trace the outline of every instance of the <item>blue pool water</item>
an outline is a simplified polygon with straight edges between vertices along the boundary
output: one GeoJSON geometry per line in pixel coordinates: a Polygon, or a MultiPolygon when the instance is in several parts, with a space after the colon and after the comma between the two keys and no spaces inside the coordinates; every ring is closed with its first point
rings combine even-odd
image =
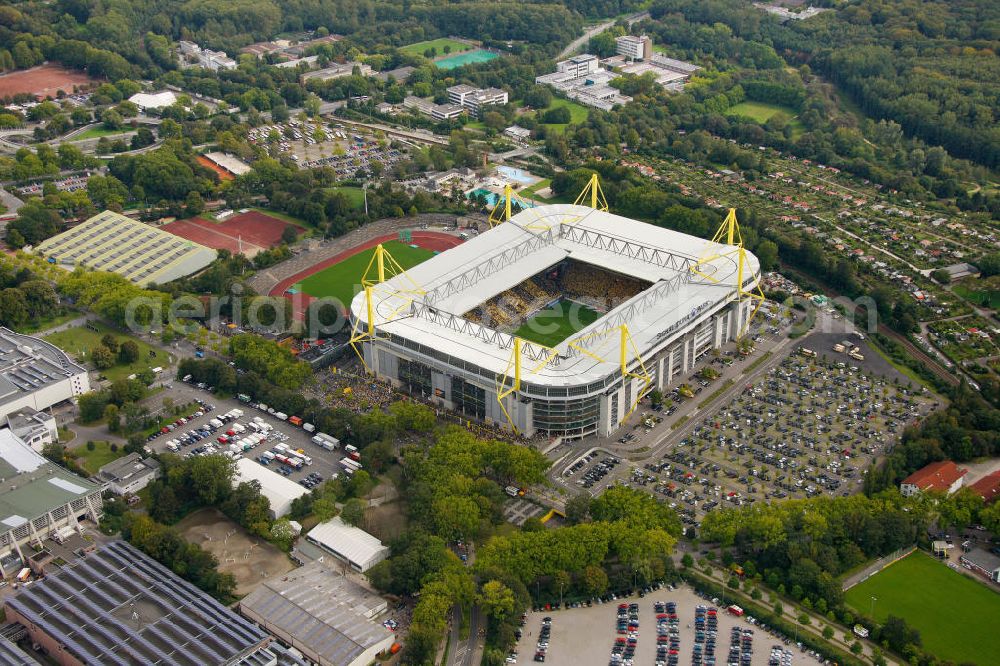
{"type": "MultiPolygon", "coordinates": [[[[493,207],[501,200],[501,196],[496,193],[480,188],[469,193],[469,196],[476,195],[483,195],[487,202],[488,206],[493,207]]],[[[525,203],[530,207],[535,207],[535,203],[531,201],[525,200],[525,203]]]]}
{"type": "Polygon", "coordinates": [[[497,173],[509,180],[524,184],[531,184],[535,180],[522,170],[517,168],[506,166],[497,166],[497,173]]]}

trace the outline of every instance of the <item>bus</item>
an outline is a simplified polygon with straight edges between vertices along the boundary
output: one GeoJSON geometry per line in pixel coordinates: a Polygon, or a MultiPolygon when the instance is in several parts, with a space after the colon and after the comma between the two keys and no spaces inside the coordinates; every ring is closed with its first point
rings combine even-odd
{"type": "Polygon", "coordinates": [[[817,353],[810,349],[803,347],[799,347],[799,351],[803,356],[810,357],[816,357],[817,353]]]}

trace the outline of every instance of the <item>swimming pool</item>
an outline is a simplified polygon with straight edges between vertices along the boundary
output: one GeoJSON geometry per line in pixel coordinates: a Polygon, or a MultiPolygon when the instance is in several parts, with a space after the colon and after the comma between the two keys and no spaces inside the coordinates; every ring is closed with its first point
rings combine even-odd
{"type": "MultiPolygon", "coordinates": [[[[474,195],[482,195],[485,199],[488,206],[493,207],[501,200],[501,196],[498,194],[482,188],[477,188],[469,193],[466,197],[470,198],[474,195]]],[[[525,203],[530,207],[535,207],[535,202],[525,200],[525,203]]]]}
{"type": "Polygon", "coordinates": [[[517,168],[506,166],[497,166],[497,173],[509,180],[524,184],[530,184],[534,182],[534,178],[522,170],[517,168]]]}
{"type": "Polygon", "coordinates": [[[448,70],[476,63],[486,62],[499,57],[498,54],[481,49],[476,49],[433,61],[435,66],[441,69],[448,70]]]}

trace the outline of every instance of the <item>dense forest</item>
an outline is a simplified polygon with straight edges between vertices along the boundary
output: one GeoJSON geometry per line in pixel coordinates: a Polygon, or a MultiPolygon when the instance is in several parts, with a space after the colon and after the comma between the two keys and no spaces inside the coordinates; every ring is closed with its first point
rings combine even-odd
{"type": "Polygon", "coordinates": [[[807,64],[833,81],[871,117],[898,122],[906,133],[990,167],[1000,166],[1000,129],[995,121],[1000,102],[1000,60],[996,57],[1000,39],[1000,5],[990,0],[865,0],[805,21],[790,21],[783,24],[739,0],[656,0],[651,13],[656,19],[677,14],[700,27],[697,33],[711,39],[713,30],[726,29],[758,50],[770,46],[793,63],[807,64]]]}

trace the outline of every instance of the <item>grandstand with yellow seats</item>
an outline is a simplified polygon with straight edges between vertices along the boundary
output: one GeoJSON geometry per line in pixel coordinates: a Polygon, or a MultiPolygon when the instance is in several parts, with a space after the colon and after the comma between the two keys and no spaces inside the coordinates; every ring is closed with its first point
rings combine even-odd
{"type": "Polygon", "coordinates": [[[597,206],[554,204],[523,210],[470,240],[357,295],[350,306],[354,340],[368,370],[400,387],[476,419],[503,425],[523,434],[576,438],[592,434],[609,435],[621,425],[647,391],[670,386],[690,371],[699,357],[744,334],[759,301],[760,262],[743,248],[735,233],[707,240],[615,215],[597,206]],[[597,311],[559,341],[550,337],[545,345],[523,331],[536,314],[559,303],[597,311]]]}

